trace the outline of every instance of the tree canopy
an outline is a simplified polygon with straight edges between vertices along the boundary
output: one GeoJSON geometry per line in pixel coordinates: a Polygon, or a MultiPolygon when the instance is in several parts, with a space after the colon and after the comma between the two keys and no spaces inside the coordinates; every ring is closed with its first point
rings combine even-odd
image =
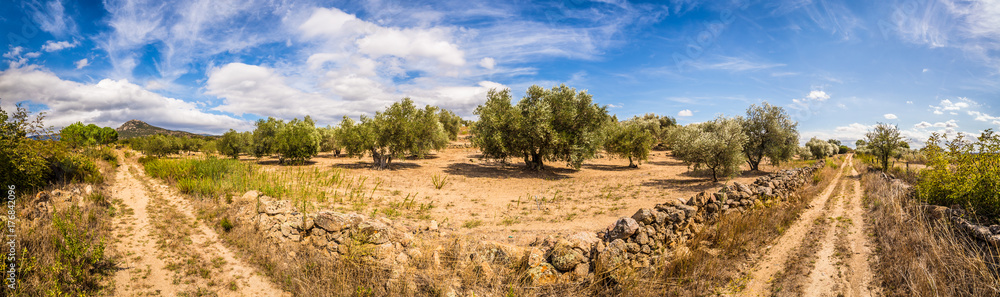
{"type": "Polygon", "coordinates": [[[362,116],[360,124],[345,116],[336,136],[349,156],[362,156],[367,152],[373,159],[373,167],[377,169],[387,169],[393,159],[403,158],[409,155],[421,157],[433,150],[443,149],[447,145],[448,137],[438,117],[438,109],[429,105],[422,109],[416,108],[412,100],[408,98],[398,101],[382,112],[377,112],[375,116],[371,118],[362,116]]]}
{"type": "Polygon", "coordinates": [[[632,121],[609,124],[604,145],[605,152],[624,158],[629,158],[629,168],[636,168],[640,162],[648,159],[650,151],[656,139],[651,132],[642,126],[642,124],[632,121]]]}
{"type": "Polygon", "coordinates": [[[544,168],[544,160],[565,161],[573,168],[580,168],[584,160],[593,158],[601,145],[602,128],[611,121],[606,108],[592,103],[592,96],[585,91],[578,92],[574,89],[563,85],[547,90],[536,85],[529,87],[524,97],[515,105],[511,107],[511,98],[508,90],[500,91],[490,90],[486,104],[478,106],[475,113],[481,117],[473,129],[473,144],[479,147],[485,157],[495,159],[504,160],[511,156],[522,156],[528,169],[540,170],[544,168]]]}
{"type": "Polygon", "coordinates": [[[759,170],[759,164],[765,156],[774,165],[790,160],[796,151],[799,136],[796,122],[791,120],[789,116],[782,107],[774,106],[764,102],[761,106],[751,105],[746,112],[746,117],[740,119],[743,130],[747,137],[747,141],[743,146],[743,151],[751,170],[759,170]]]}
{"type": "Polygon", "coordinates": [[[674,150],[674,155],[696,170],[707,167],[712,173],[713,181],[718,181],[719,176],[731,176],[739,172],[739,167],[745,159],[742,148],[747,141],[747,137],[741,125],[741,120],[719,116],[712,121],[684,126],[671,129],[669,141],[674,150]]]}
{"type": "Polygon", "coordinates": [[[889,158],[896,155],[905,143],[896,125],[892,125],[880,122],[875,126],[873,131],[866,132],[866,144],[865,148],[867,152],[874,156],[882,170],[887,170],[889,166],[889,158]]]}
{"type": "Polygon", "coordinates": [[[115,143],[118,139],[118,132],[112,128],[108,127],[100,127],[94,124],[84,125],[79,121],[64,128],[60,132],[60,137],[61,141],[68,143],[74,146],[82,146],[115,143]]]}
{"type": "Polygon", "coordinates": [[[320,135],[316,128],[313,120],[307,115],[303,120],[295,119],[280,127],[276,136],[274,144],[274,149],[279,155],[279,162],[283,163],[286,159],[291,161],[294,164],[302,164],[307,160],[318,154],[320,147],[320,135]]]}

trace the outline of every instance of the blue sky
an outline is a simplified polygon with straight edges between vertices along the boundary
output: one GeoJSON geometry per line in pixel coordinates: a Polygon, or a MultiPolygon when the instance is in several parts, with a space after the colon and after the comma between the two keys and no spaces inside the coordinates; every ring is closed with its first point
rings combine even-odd
{"type": "Polygon", "coordinates": [[[509,88],[519,97],[532,83],[548,87],[563,83],[587,91],[621,118],[650,112],[673,116],[683,124],[743,114],[749,105],[764,102],[782,106],[798,121],[803,143],[811,136],[840,139],[852,143],[878,122],[895,123],[918,147],[932,132],[973,133],[1000,126],[1000,34],[1000,2],[980,0],[848,1],[797,0],[779,1],[705,1],[687,0],[634,2],[569,0],[563,1],[333,1],[126,1],[7,1],[0,5],[1,36],[8,38],[0,66],[0,103],[6,111],[19,102],[48,115],[46,123],[57,128],[79,121],[114,127],[135,118],[163,127],[205,133],[252,129],[252,121],[267,116],[289,119],[310,115],[321,125],[336,124],[343,115],[371,114],[404,97],[450,109],[469,119],[489,88],[509,88]]]}

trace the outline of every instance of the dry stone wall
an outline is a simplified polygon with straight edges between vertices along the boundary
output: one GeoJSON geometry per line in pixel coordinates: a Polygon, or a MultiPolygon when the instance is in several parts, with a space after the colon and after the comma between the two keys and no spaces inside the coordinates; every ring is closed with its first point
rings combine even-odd
{"type": "MultiPolygon", "coordinates": [[[[757,179],[753,184],[732,183],[712,193],[702,192],[689,199],[679,199],[636,211],[632,216],[621,218],[600,232],[580,232],[559,238],[555,236],[541,237],[529,246],[525,247],[490,241],[477,243],[473,254],[466,258],[481,271],[490,271],[491,264],[523,268],[536,285],[563,280],[591,280],[596,273],[604,276],[622,266],[647,267],[674,247],[692,238],[697,231],[726,213],[746,211],[769,200],[783,200],[808,181],[813,173],[825,165],[823,160],[812,166],[780,171],[757,179]]],[[[252,190],[241,197],[248,201],[257,201],[255,210],[244,210],[243,219],[252,221],[267,237],[281,244],[309,245],[327,251],[334,259],[350,253],[353,246],[364,245],[371,248],[367,255],[385,264],[396,265],[405,264],[409,259],[424,254],[412,244],[419,233],[437,230],[436,224],[420,229],[394,224],[391,220],[329,211],[302,214],[290,201],[272,199],[252,190]]]]}

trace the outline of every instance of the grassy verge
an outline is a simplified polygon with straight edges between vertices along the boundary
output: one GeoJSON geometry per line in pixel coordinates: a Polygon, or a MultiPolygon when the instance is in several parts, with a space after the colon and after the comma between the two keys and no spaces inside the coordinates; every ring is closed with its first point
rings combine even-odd
{"type": "Polygon", "coordinates": [[[962,234],[956,234],[950,222],[943,220],[934,220],[923,213],[923,209],[913,197],[909,189],[890,183],[876,174],[864,174],[862,180],[868,217],[871,222],[877,262],[874,273],[886,296],[997,296],[1000,292],[1000,273],[998,269],[1000,250],[995,246],[986,246],[962,234]]]}
{"type": "MultiPolygon", "coordinates": [[[[111,282],[118,256],[108,253],[113,245],[111,220],[119,210],[102,189],[104,180],[111,178],[114,166],[105,161],[95,162],[83,155],[70,152],[63,152],[53,159],[56,176],[50,182],[54,182],[43,190],[47,193],[55,189],[83,188],[86,184],[62,182],[89,181],[96,189],[91,195],[73,194],[82,196],[77,203],[48,200],[32,191],[18,196],[18,219],[16,227],[18,245],[17,258],[17,284],[12,291],[5,280],[0,292],[0,296],[85,296],[110,294],[114,286],[111,282]],[[40,203],[47,207],[39,208],[40,203]],[[51,213],[44,208],[52,209],[51,213]]],[[[55,200],[65,197],[50,197],[55,200]]]]}

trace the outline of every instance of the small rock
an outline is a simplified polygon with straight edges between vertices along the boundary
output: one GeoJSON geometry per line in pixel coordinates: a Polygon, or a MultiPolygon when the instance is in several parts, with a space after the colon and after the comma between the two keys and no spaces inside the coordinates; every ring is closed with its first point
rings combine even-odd
{"type": "Polygon", "coordinates": [[[649,224],[655,221],[655,217],[652,210],[645,208],[640,208],[631,218],[638,222],[645,224],[649,224]]]}
{"type": "Polygon", "coordinates": [[[536,247],[532,247],[531,249],[527,250],[525,256],[525,260],[529,267],[533,268],[538,266],[545,262],[545,255],[540,249],[536,247]]]}
{"type": "Polygon", "coordinates": [[[614,228],[610,230],[607,234],[608,241],[613,241],[619,239],[627,238],[634,234],[638,230],[639,226],[637,222],[632,218],[621,218],[615,223],[614,228]]]}
{"type": "Polygon", "coordinates": [[[566,240],[560,240],[555,246],[551,253],[551,261],[553,266],[561,272],[569,271],[575,268],[577,264],[584,262],[586,260],[582,252],[574,248],[573,249],[573,244],[566,240]]]}
{"type": "Polygon", "coordinates": [[[554,283],[558,278],[559,275],[556,270],[551,264],[547,263],[543,263],[539,265],[528,270],[527,273],[531,280],[533,284],[538,285],[542,285],[554,283]]]}

